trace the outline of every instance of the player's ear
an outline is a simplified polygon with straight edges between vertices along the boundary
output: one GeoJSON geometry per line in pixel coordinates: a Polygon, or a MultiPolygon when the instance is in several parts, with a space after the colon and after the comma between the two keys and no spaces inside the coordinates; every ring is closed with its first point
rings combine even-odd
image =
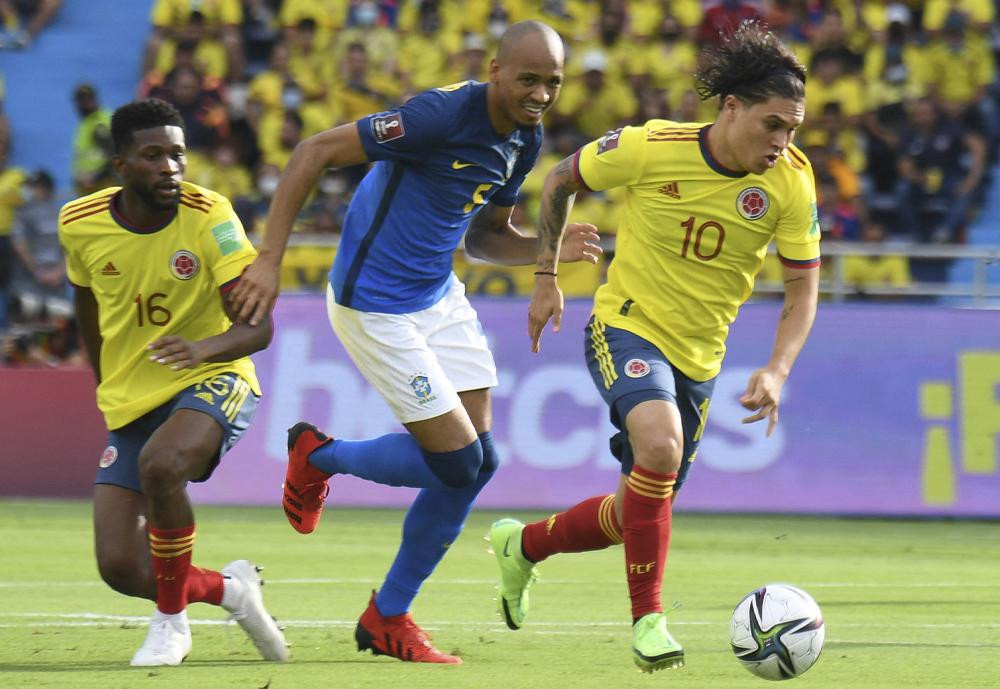
{"type": "Polygon", "coordinates": [[[497,84],[499,81],[499,74],[500,66],[495,58],[491,58],[488,70],[489,77],[489,81],[494,84],[497,84]]]}
{"type": "Polygon", "coordinates": [[[112,167],[120,180],[124,180],[123,171],[126,164],[123,155],[116,153],[112,155],[111,160],[110,160],[112,167]]]}
{"type": "Polygon", "coordinates": [[[740,104],[739,100],[736,96],[729,94],[724,97],[722,108],[723,106],[723,111],[727,116],[732,117],[736,114],[740,104]]]}

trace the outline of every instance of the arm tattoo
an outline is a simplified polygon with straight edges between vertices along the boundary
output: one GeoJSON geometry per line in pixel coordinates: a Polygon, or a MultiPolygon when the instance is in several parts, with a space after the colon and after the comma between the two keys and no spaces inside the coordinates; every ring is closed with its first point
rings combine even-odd
{"type": "Polygon", "coordinates": [[[790,317],[791,313],[794,309],[794,305],[789,305],[782,309],[780,320],[783,321],[790,317]]]}
{"type": "Polygon", "coordinates": [[[558,255],[559,245],[566,222],[568,213],[569,201],[576,191],[568,189],[567,180],[572,179],[572,160],[568,157],[559,163],[555,169],[554,173],[557,183],[550,197],[543,196],[540,214],[540,223],[537,249],[539,256],[546,252],[551,252],[551,258],[541,259],[536,266],[541,270],[554,270],[558,255]]]}
{"type": "Polygon", "coordinates": [[[803,280],[805,278],[800,277],[796,277],[784,281],[784,284],[788,284],[799,281],[803,280]]]}

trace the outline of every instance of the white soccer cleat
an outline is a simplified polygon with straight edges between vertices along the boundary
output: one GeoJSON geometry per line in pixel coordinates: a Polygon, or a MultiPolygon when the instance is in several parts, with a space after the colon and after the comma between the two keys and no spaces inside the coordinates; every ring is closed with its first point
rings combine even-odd
{"type": "Polygon", "coordinates": [[[222,575],[227,578],[222,604],[247,634],[264,659],[270,661],[287,661],[289,657],[288,647],[282,632],[275,621],[265,608],[261,592],[261,581],[258,573],[259,569],[247,560],[237,560],[226,565],[221,571],[222,575]]]}
{"type": "Polygon", "coordinates": [[[131,660],[130,666],[179,666],[190,652],[192,645],[190,629],[185,611],[170,616],[156,609],[152,617],[146,639],[131,660]]]}

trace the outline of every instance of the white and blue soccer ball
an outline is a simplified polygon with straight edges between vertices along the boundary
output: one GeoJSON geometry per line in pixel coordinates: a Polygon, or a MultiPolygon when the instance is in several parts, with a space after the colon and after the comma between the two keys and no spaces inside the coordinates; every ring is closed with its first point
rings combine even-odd
{"type": "Polygon", "coordinates": [[[825,640],[825,629],[820,608],[810,595],[798,588],[785,584],[768,584],[747,595],[736,607],[732,615],[731,630],[732,650],[744,667],[759,677],[770,680],[782,680],[797,677],[810,668],[819,657],[825,640]]]}

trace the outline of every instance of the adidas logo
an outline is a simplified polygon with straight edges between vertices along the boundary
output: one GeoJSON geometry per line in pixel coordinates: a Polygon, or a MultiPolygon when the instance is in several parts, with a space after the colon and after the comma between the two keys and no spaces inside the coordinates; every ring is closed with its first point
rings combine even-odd
{"type": "Polygon", "coordinates": [[[659,192],[669,197],[676,199],[680,199],[681,197],[679,193],[679,186],[677,182],[669,182],[658,189],[659,192]]]}
{"type": "Polygon", "coordinates": [[[100,273],[104,276],[117,276],[121,274],[120,272],[111,261],[108,261],[105,266],[101,269],[100,273]]]}

